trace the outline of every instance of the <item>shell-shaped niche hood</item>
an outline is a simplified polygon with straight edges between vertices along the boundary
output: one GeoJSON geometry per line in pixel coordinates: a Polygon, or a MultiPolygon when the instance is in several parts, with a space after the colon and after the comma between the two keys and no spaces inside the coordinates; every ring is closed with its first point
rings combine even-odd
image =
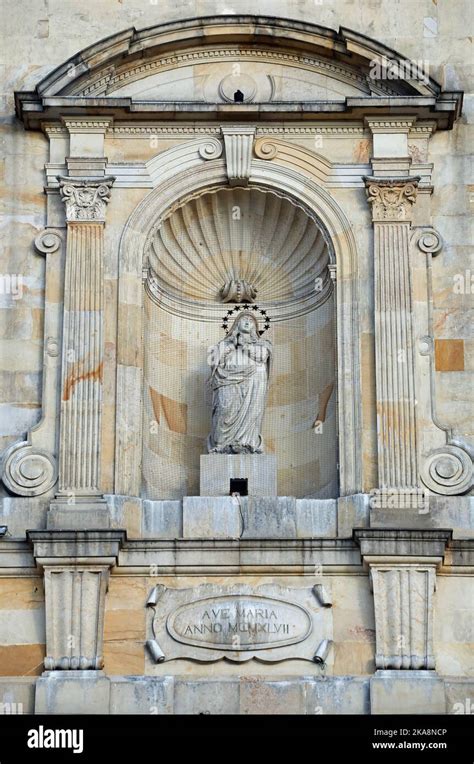
{"type": "Polygon", "coordinates": [[[255,302],[283,306],[300,302],[317,304],[330,285],[327,266],[329,261],[328,246],[321,230],[304,209],[273,193],[252,189],[234,188],[205,194],[186,203],[172,212],[163,222],[148,245],[148,260],[156,293],[189,303],[221,304],[229,292],[229,285],[243,285],[244,293],[255,293],[255,302]]]}

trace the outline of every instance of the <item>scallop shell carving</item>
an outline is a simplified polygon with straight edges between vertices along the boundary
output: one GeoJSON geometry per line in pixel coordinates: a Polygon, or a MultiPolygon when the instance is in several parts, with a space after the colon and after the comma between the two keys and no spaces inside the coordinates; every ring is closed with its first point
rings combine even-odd
{"type": "Polygon", "coordinates": [[[259,303],[285,303],[305,298],[315,290],[315,283],[327,268],[328,260],[327,245],[319,228],[303,209],[272,193],[237,188],[204,194],[176,209],[162,224],[155,234],[148,249],[149,264],[160,290],[171,295],[193,301],[206,302],[222,302],[228,283],[245,283],[255,292],[259,303]]]}

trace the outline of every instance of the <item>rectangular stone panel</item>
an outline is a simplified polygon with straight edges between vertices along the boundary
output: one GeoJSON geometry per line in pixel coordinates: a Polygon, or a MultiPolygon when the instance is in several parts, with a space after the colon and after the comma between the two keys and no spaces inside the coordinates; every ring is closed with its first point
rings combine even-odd
{"type": "Polygon", "coordinates": [[[410,671],[380,670],[370,679],[371,714],[405,714],[409,715],[424,714],[446,714],[446,704],[444,682],[434,671],[410,671]]]}
{"type": "Polygon", "coordinates": [[[207,454],[200,457],[200,496],[229,496],[231,488],[231,479],[247,479],[247,491],[249,496],[277,496],[277,488],[276,457],[270,454],[207,454]]]}

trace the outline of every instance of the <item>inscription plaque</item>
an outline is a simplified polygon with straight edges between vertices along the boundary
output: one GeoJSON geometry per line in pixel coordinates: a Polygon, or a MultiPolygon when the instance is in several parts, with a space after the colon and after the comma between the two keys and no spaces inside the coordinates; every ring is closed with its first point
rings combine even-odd
{"type": "Polygon", "coordinates": [[[313,629],[310,615],[303,607],[273,598],[267,598],[249,595],[210,598],[184,605],[168,616],[167,628],[171,636],[178,641],[189,645],[206,646],[215,649],[234,649],[237,643],[242,650],[258,650],[294,644],[307,638],[313,629]]]}
{"type": "Polygon", "coordinates": [[[332,614],[330,608],[322,606],[311,587],[292,589],[272,584],[256,587],[245,585],[230,587],[206,584],[192,589],[168,589],[161,585],[154,587],[146,604],[154,611],[150,620],[150,629],[153,636],[147,643],[151,657],[156,662],[181,658],[195,659],[201,661],[215,661],[221,659],[240,662],[252,659],[271,662],[296,658],[314,660],[319,646],[324,641],[332,640],[332,614]]]}

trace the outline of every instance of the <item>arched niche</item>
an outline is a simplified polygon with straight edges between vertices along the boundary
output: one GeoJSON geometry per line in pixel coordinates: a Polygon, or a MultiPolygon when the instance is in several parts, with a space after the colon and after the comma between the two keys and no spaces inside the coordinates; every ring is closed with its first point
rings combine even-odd
{"type": "MultiPolygon", "coordinates": [[[[147,275],[145,258],[151,240],[172,212],[204,194],[229,187],[224,162],[221,158],[191,164],[185,169],[174,148],[177,171],[169,174],[138,206],[129,219],[121,239],[119,262],[119,312],[117,390],[116,493],[128,495],[141,495],[143,474],[143,416],[145,381],[145,344],[146,340],[144,279],[147,275]]],[[[336,459],[339,469],[339,494],[344,495],[359,492],[361,484],[360,423],[359,333],[355,242],[350,225],[339,205],[316,181],[306,174],[303,179],[296,161],[293,168],[287,160],[284,167],[279,167],[277,163],[254,159],[249,187],[271,192],[287,199],[294,205],[300,206],[324,234],[337,270],[335,295],[335,347],[337,378],[337,414],[339,435],[336,459]]],[[[150,412],[150,420],[155,421],[154,412],[150,412]]]]}
{"type": "Polygon", "coordinates": [[[146,248],[147,276],[145,281],[144,316],[142,497],[150,499],[176,499],[199,493],[199,458],[205,451],[211,416],[211,394],[208,384],[207,349],[224,337],[223,320],[228,311],[239,312],[243,301],[223,301],[236,282],[247,284],[251,309],[260,317],[260,326],[273,345],[273,360],[262,433],[266,452],[276,455],[278,494],[310,498],[334,498],[338,495],[335,308],[333,284],[329,271],[332,248],[324,231],[303,207],[287,197],[257,188],[226,187],[199,195],[174,208],[148,240],[146,248]],[[271,319],[266,331],[264,314],[271,319]]]}

